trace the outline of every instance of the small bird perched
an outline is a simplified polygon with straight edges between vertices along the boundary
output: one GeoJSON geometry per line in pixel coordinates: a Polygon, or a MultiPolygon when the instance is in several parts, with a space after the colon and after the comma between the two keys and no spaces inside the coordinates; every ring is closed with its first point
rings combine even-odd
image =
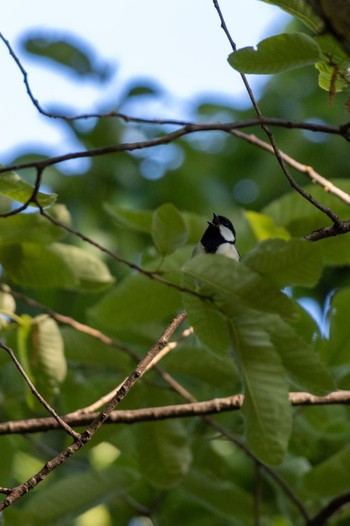
{"type": "Polygon", "coordinates": [[[236,237],[235,230],[230,220],[223,216],[219,216],[214,213],[212,222],[208,222],[208,226],[201,239],[194,249],[193,256],[203,253],[220,254],[238,261],[240,260],[240,256],[235,246],[236,237]]]}

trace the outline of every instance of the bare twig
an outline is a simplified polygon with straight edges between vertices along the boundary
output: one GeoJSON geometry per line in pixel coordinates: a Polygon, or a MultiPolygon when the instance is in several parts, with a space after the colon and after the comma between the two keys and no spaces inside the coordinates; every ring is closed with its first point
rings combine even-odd
{"type": "MultiPolygon", "coordinates": [[[[287,154],[280,150],[280,153],[285,162],[300,172],[305,174],[310,178],[312,182],[317,183],[323,187],[325,191],[330,193],[336,196],[347,204],[350,204],[350,195],[336,186],[330,181],[318,173],[310,166],[299,162],[287,154]]],[[[262,140],[253,134],[247,134],[238,130],[231,130],[229,133],[233,135],[249,142],[271,153],[274,153],[272,146],[265,141],[262,140]]]]}
{"type": "Polygon", "coordinates": [[[24,379],[33,394],[43,406],[53,417],[57,422],[61,428],[62,428],[71,436],[75,439],[80,439],[80,434],[74,431],[56,412],[50,405],[41,395],[36,388],[30,379],[22,366],[15,355],[12,349],[0,341],[0,348],[6,351],[24,379]]]}

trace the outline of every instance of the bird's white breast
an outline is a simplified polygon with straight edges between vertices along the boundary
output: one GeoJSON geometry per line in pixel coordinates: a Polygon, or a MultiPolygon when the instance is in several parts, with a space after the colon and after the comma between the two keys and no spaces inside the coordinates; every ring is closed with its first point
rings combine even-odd
{"type": "Polygon", "coordinates": [[[227,257],[234,259],[238,261],[240,260],[240,257],[236,248],[232,243],[222,243],[218,248],[216,254],[221,254],[227,257]]]}

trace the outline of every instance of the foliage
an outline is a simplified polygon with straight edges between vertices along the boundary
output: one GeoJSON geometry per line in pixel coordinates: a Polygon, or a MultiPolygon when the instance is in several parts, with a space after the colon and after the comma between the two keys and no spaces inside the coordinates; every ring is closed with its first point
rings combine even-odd
{"type": "MultiPolygon", "coordinates": [[[[319,396],[347,387],[350,373],[348,308],[350,299],[349,267],[350,257],[347,234],[312,242],[302,238],[311,232],[331,225],[331,219],[289,187],[272,154],[222,132],[199,133],[153,148],[95,156],[75,176],[66,176],[60,164],[45,166],[42,175],[47,193],[35,194],[31,169],[1,173],[0,263],[2,267],[2,291],[0,295],[1,339],[14,349],[28,375],[45,398],[63,415],[88,406],[117,386],[127,377],[180,310],[185,309],[189,320],[176,334],[177,345],[131,389],[120,408],[130,410],[171,406],[190,400],[212,400],[244,392],[245,398],[241,411],[227,411],[214,420],[226,434],[200,417],[105,425],[77,455],[49,474],[45,483],[4,511],[4,524],[58,524],[88,524],[83,517],[103,515],[107,525],[143,524],[147,517],[157,524],[252,525],[259,475],[263,486],[261,524],[307,525],[306,519],[274,473],[288,484],[311,516],[349,488],[349,411],[345,405],[291,408],[288,397],[290,391],[306,391],[319,396]],[[229,216],[235,224],[238,248],[243,257],[240,263],[215,254],[191,257],[193,246],[200,238],[213,212],[229,216]],[[20,213],[7,215],[29,200],[31,207],[20,213]],[[195,334],[181,332],[192,325],[195,334]]],[[[299,64],[314,63],[323,71],[321,87],[338,91],[348,83],[333,84],[329,52],[342,72],[348,65],[348,56],[331,35],[311,36],[290,33],[264,40],[255,51],[251,48],[230,55],[230,64],[241,71],[269,72],[286,71],[299,64]]],[[[322,91],[315,91],[311,71],[304,67],[270,79],[259,102],[265,113],[289,120],[344,122],[342,103],[329,107],[322,91]]],[[[274,131],[281,150],[314,167],[343,191],[348,193],[346,140],[326,134],[280,129],[274,131]]],[[[72,440],[61,431],[37,433],[30,438],[14,435],[0,437],[2,452],[0,476],[3,486],[18,486],[72,440]]],[[[84,127],[78,120],[63,120],[62,124],[79,142],[83,151],[125,141],[129,133],[137,133],[141,141],[163,136],[174,127],[101,118],[84,127]]],[[[7,354],[1,352],[1,421],[49,416],[25,386],[7,354]]],[[[76,52],[87,68],[78,75],[95,74],[106,81],[98,64],[95,73],[88,53],[74,42],[42,44],[31,35],[26,49],[72,68],[76,52]]],[[[230,122],[252,117],[250,112],[205,100],[193,108],[194,120],[216,122],[223,113],[230,122]]],[[[298,173],[295,177],[305,190],[343,219],[348,219],[348,204],[298,173]]],[[[269,2],[279,5],[319,32],[323,22],[305,1],[269,2]]],[[[136,85],[129,88],[127,98],[162,97],[161,93],[136,85]]],[[[43,152],[21,151],[13,164],[47,159],[43,152]]],[[[348,514],[345,508],[330,524],[343,524],[348,514]]],[[[112,110],[123,112],[123,105],[112,110]]]]}
{"type": "MultiPolygon", "coordinates": [[[[229,59],[230,65],[242,73],[270,74],[313,64],[319,71],[318,85],[332,95],[337,92],[349,89],[349,70],[350,62],[349,49],[350,34],[345,35],[345,46],[343,41],[336,38],[340,34],[331,30],[332,22],[337,27],[337,18],[328,19],[329,13],[326,8],[322,13],[322,8],[316,7],[318,2],[308,2],[304,0],[262,0],[268,3],[277,5],[290,14],[297,18],[314,33],[313,38],[305,33],[286,33],[267,38],[259,43],[256,48],[247,47],[230,54],[229,59]]],[[[332,8],[332,17],[345,17],[346,11],[344,6],[337,10],[332,8]]]]}

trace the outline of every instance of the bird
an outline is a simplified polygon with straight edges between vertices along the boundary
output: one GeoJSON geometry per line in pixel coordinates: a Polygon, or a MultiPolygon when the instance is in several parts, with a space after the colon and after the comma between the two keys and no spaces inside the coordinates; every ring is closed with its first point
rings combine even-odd
{"type": "Polygon", "coordinates": [[[236,247],[235,248],[236,235],[234,227],[231,221],[225,217],[214,213],[212,221],[208,221],[208,226],[199,242],[195,247],[193,251],[192,257],[203,253],[214,254],[221,254],[232,259],[239,261],[240,257],[239,253],[236,247]]]}

